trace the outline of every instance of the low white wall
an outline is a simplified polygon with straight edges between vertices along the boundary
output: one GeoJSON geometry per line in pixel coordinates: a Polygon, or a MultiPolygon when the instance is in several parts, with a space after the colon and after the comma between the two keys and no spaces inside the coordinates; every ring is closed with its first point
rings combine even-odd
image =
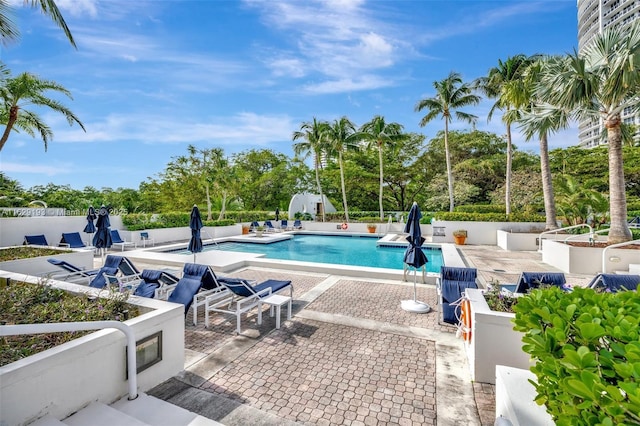
{"type": "MultiPolygon", "coordinates": [[[[79,232],[84,242],[92,236],[83,232],[87,222],[86,217],[82,216],[47,216],[45,217],[28,217],[0,218],[0,247],[13,246],[23,244],[25,235],[45,235],[48,243],[53,246],[58,246],[63,233],[79,232]]],[[[111,229],[123,229],[122,221],[120,216],[110,216],[111,229]]]]}
{"type": "Polygon", "coordinates": [[[496,365],[503,365],[520,368],[530,368],[530,356],[522,350],[522,333],[514,331],[512,320],[516,314],[492,311],[484,298],[482,290],[478,289],[467,289],[466,291],[471,303],[472,325],[471,340],[464,343],[470,367],[472,380],[484,383],[495,383],[496,371],[496,365]]]}
{"type": "MultiPolygon", "coordinates": [[[[95,400],[109,404],[127,394],[126,369],[126,337],[118,330],[109,329],[96,332],[35,355],[26,358],[0,368],[0,411],[2,415],[2,424],[15,425],[28,423],[47,414],[60,420],[95,400]]],[[[162,361],[152,366],[138,374],[138,390],[144,392],[172,377],[182,370],[184,365],[184,306],[153,299],[131,297],[130,302],[141,305],[144,314],[124,322],[133,328],[137,341],[162,330],[162,361]]],[[[53,281],[56,286],[72,291],[98,294],[98,290],[63,282],[53,281]]],[[[24,281],[25,276],[1,271],[0,276],[24,281]]],[[[38,282],[32,277],[25,281],[38,282]]]]}
{"type": "Polygon", "coordinates": [[[77,249],[70,253],[62,253],[58,254],[32,258],[0,262],[0,270],[8,271],[27,275],[42,276],[47,274],[47,272],[56,273],[64,272],[63,270],[49,263],[46,259],[53,258],[66,261],[74,265],[84,269],[93,269],[93,250],[81,250],[77,249]]]}
{"type": "Polygon", "coordinates": [[[497,245],[504,250],[513,251],[536,251],[538,248],[536,243],[540,233],[519,233],[507,231],[497,230],[497,245]]]}
{"type": "MultiPolygon", "coordinates": [[[[591,247],[575,247],[559,242],[544,239],[542,246],[542,261],[559,269],[566,273],[586,274],[590,274],[594,275],[602,272],[602,258],[603,248],[591,247]]],[[[605,261],[606,272],[611,273],[616,270],[628,270],[631,264],[640,263],[640,251],[636,250],[622,249],[608,249],[605,261]]]]}
{"type": "Polygon", "coordinates": [[[544,229],[544,224],[532,222],[533,223],[521,222],[478,222],[456,221],[441,221],[435,220],[431,225],[434,227],[439,227],[444,228],[444,236],[433,236],[433,242],[441,242],[454,243],[453,232],[460,229],[467,230],[467,235],[466,244],[477,245],[497,245],[497,231],[500,230],[507,232],[520,233],[534,233],[539,232],[544,229]]]}
{"type": "MultiPolygon", "coordinates": [[[[136,243],[138,248],[142,247],[142,240],[140,237],[140,232],[147,232],[150,239],[153,239],[155,244],[165,244],[171,242],[185,241],[191,239],[191,229],[188,227],[176,227],[172,228],[153,229],[133,231],[124,230],[119,233],[124,240],[136,243]]],[[[241,234],[241,224],[234,224],[236,225],[214,227],[208,226],[203,227],[201,231],[201,236],[203,240],[233,236],[241,234]]]]}
{"type": "Polygon", "coordinates": [[[555,425],[550,414],[547,413],[545,406],[538,405],[535,401],[537,393],[534,386],[528,380],[536,381],[536,376],[528,370],[498,365],[496,368],[496,386],[495,390],[496,406],[496,418],[503,417],[509,420],[513,426],[528,426],[532,425],[545,426],[551,426],[555,425]]]}

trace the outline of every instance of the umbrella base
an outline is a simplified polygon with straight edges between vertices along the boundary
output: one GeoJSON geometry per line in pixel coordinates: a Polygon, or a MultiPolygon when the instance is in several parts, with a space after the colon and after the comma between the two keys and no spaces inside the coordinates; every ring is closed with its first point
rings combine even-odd
{"type": "Polygon", "coordinates": [[[427,313],[431,311],[431,307],[426,303],[414,300],[402,300],[401,303],[401,308],[406,311],[417,313],[427,313]]]}

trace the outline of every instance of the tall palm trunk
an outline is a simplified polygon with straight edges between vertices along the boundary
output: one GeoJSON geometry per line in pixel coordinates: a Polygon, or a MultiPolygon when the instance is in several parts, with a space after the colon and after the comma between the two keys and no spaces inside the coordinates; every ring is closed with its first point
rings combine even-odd
{"type": "Polygon", "coordinates": [[[384,222],[383,199],[383,161],[382,142],[378,142],[379,166],[379,204],[380,220],[384,222]]]}
{"type": "Polygon", "coordinates": [[[343,198],[343,204],[346,222],[349,222],[348,205],[347,207],[346,189],[344,175],[342,155],[342,152],[338,152],[338,157],[340,170],[341,182],[341,186],[343,198]]]}
{"type": "Polygon", "coordinates": [[[632,240],[632,235],[627,222],[627,207],[624,180],[622,148],[622,136],[620,124],[620,115],[618,114],[613,117],[605,119],[604,123],[608,133],[609,174],[610,229],[608,235],[608,242],[613,244],[632,240]]]}
{"type": "Polygon", "coordinates": [[[207,209],[207,220],[210,221],[212,220],[212,205],[210,195],[210,191],[209,184],[207,181],[205,184],[206,197],[207,209]]]}
{"type": "Polygon", "coordinates": [[[511,188],[512,172],[512,164],[513,154],[512,145],[511,128],[510,124],[506,124],[507,146],[507,160],[506,167],[505,190],[505,203],[506,213],[508,216],[511,212],[510,201],[511,188]]]}
{"type": "Polygon", "coordinates": [[[453,179],[449,149],[448,138],[448,121],[449,120],[445,119],[445,132],[444,136],[445,146],[445,152],[447,172],[448,184],[449,199],[450,203],[449,211],[452,212],[454,211],[454,188],[453,179]]]}
{"type": "MultiPolygon", "coordinates": [[[[18,115],[18,106],[14,105],[10,109],[9,119],[6,125],[5,129],[1,138],[0,139],[0,151],[2,150],[7,141],[11,131],[17,119],[18,115]]],[[[45,147],[46,149],[46,144],[45,147]]]]}
{"type": "Polygon", "coordinates": [[[322,222],[325,222],[325,211],[324,198],[320,182],[319,173],[319,156],[320,155],[316,154],[315,166],[316,182],[319,194],[320,194],[321,201],[322,215],[322,222]]]}
{"type": "Polygon", "coordinates": [[[557,214],[556,211],[551,173],[549,160],[548,145],[548,137],[546,132],[541,135],[540,142],[540,156],[541,172],[546,221],[545,230],[558,229],[556,218],[557,214]]]}
{"type": "Polygon", "coordinates": [[[222,191],[221,210],[218,219],[219,220],[223,220],[226,213],[226,212],[227,192],[228,191],[224,190],[222,191]]]}

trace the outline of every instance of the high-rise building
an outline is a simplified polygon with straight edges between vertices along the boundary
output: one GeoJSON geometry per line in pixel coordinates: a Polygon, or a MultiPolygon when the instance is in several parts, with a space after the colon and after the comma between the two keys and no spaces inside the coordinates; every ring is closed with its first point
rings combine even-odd
{"type": "MultiPolygon", "coordinates": [[[[580,53],[591,39],[597,34],[603,31],[610,26],[616,26],[629,27],[633,21],[640,19],[640,0],[577,0],[578,18],[578,48],[580,53]]],[[[586,148],[590,148],[606,143],[606,139],[601,137],[602,123],[596,119],[582,120],[579,125],[579,146],[586,148]]],[[[629,124],[633,124],[640,127],[640,114],[633,115],[629,109],[625,109],[622,114],[622,122],[629,124]]],[[[640,132],[636,132],[636,138],[640,138],[640,132]]]]}

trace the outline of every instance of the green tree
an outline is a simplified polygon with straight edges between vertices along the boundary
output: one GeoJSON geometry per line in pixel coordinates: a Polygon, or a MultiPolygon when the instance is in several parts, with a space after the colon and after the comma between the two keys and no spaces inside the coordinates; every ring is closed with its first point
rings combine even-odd
{"type": "Polygon", "coordinates": [[[627,222],[627,210],[622,149],[621,112],[627,107],[636,108],[640,91],[640,22],[636,21],[631,27],[625,29],[621,26],[610,26],[602,33],[596,35],[581,53],[577,52],[549,61],[543,71],[538,89],[542,98],[553,105],[571,110],[576,118],[583,119],[601,119],[606,129],[609,154],[609,187],[611,227],[608,236],[608,243],[617,243],[631,240],[632,235],[627,222]]]}
{"type": "Polygon", "coordinates": [[[445,146],[449,200],[449,211],[453,212],[454,208],[454,183],[451,162],[449,153],[448,134],[448,127],[454,113],[457,119],[471,123],[475,123],[477,116],[456,110],[462,107],[479,103],[480,97],[472,93],[472,86],[466,83],[463,84],[460,74],[455,72],[451,72],[448,77],[441,81],[435,81],[433,84],[436,91],[436,96],[420,100],[415,107],[416,113],[424,109],[428,110],[427,114],[420,120],[420,126],[423,127],[428,123],[439,116],[444,120],[445,126],[444,132],[445,138],[445,146]]]}
{"type": "Polygon", "coordinates": [[[71,93],[61,85],[55,82],[41,79],[35,75],[25,72],[14,78],[8,78],[0,94],[2,105],[0,105],[0,122],[6,126],[0,140],[0,152],[5,145],[12,130],[19,129],[34,137],[36,131],[41,135],[46,152],[48,142],[53,136],[52,131],[35,112],[24,109],[25,105],[45,106],[64,115],[71,126],[75,122],[85,131],[84,126],[72,111],[56,100],[47,97],[44,93],[51,90],[62,93],[72,99],[71,93]]]}
{"type": "Polygon", "coordinates": [[[327,122],[319,121],[314,117],[312,122],[305,122],[300,126],[300,130],[293,133],[292,137],[293,141],[301,140],[294,144],[293,149],[296,156],[304,159],[313,154],[317,190],[320,196],[322,208],[322,221],[325,222],[325,213],[324,196],[320,180],[320,175],[321,161],[327,150],[326,131],[329,125],[327,122]]]}
{"type": "MultiPolygon", "coordinates": [[[[528,100],[523,100],[519,95],[524,91],[522,87],[523,83],[523,76],[526,69],[535,59],[535,57],[528,57],[522,53],[509,58],[505,61],[498,60],[498,66],[490,69],[487,76],[477,79],[473,85],[488,97],[496,100],[489,112],[487,119],[489,122],[497,108],[508,112],[514,108],[518,108],[528,100]]],[[[506,128],[507,148],[505,190],[505,202],[506,214],[511,214],[511,190],[512,160],[513,154],[511,128],[513,120],[518,118],[508,114],[504,114],[502,118],[506,128]]]]}
{"type": "Polygon", "coordinates": [[[368,122],[361,126],[358,133],[358,137],[368,143],[369,147],[374,147],[378,150],[379,173],[379,204],[380,220],[384,220],[383,195],[384,173],[383,150],[387,147],[391,147],[397,142],[407,137],[403,132],[403,126],[394,122],[390,123],[386,123],[384,117],[378,115],[368,122]]]}
{"type": "MultiPolygon", "coordinates": [[[[39,8],[43,14],[48,15],[58,27],[62,29],[65,35],[73,47],[77,48],[72,35],[65,21],[56,4],[53,0],[24,0],[24,5],[29,4],[33,8],[39,8]]],[[[11,18],[12,10],[8,0],[0,0],[0,37],[4,46],[19,39],[20,35],[19,30],[11,18]]]]}
{"type": "Polygon", "coordinates": [[[332,124],[326,127],[325,134],[329,155],[337,155],[340,172],[341,188],[343,205],[346,221],[349,222],[349,217],[344,172],[343,156],[344,152],[357,149],[359,148],[355,126],[346,116],[335,120],[332,124]]]}

